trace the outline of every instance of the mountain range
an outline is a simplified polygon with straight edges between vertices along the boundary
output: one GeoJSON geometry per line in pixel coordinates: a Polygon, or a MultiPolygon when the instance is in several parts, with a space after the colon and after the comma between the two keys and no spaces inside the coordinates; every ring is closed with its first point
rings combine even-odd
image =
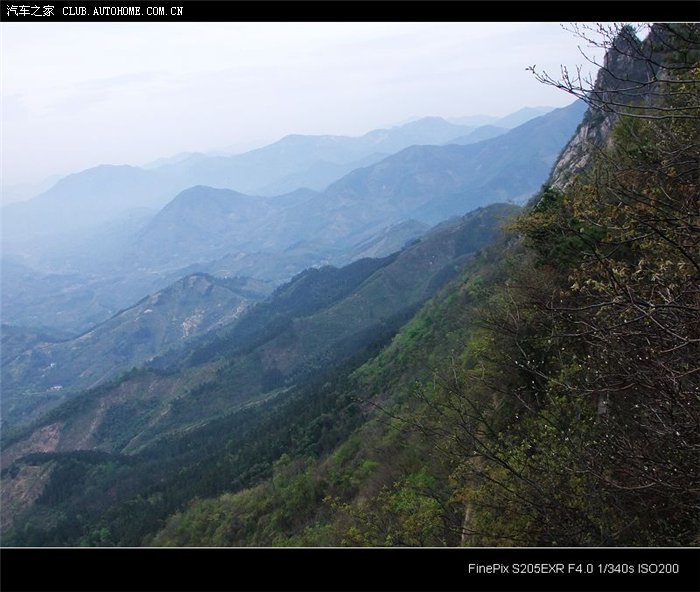
{"type": "Polygon", "coordinates": [[[146,170],[107,166],[67,179],[32,202],[15,205],[14,213],[40,206],[68,208],[55,220],[62,232],[32,242],[30,229],[20,242],[9,237],[3,273],[13,281],[4,301],[3,354],[3,504],[13,510],[2,515],[4,532],[31,516],[44,516],[45,526],[26,528],[22,541],[64,541],[79,506],[84,527],[108,514],[110,538],[136,545],[190,495],[215,495],[233,474],[243,487],[269,475],[269,463],[279,454],[290,412],[305,442],[315,429],[323,450],[343,441],[364,417],[344,398],[318,399],[346,375],[400,337],[402,328],[428,300],[461,274],[481,249],[501,236],[501,226],[516,213],[520,204],[537,190],[584,113],[582,102],[535,118],[509,131],[495,125],[469,129],[429,117],[392,130],[379,130],[357,139],[289,137],[272,146],[235,157],[185,156],[146,170]],[[321,190],[298,188],[279,196],[249,195],[230,188],[190,183],[197,179],[225,186],[246,172],[250,185],[273,162],[278,183],[317,167],[321,154],[339,170],[346,165],[354,169],[321,190]],[[100,182],[113,184],[107,201],[118,194],[121,174],[130,180],[134,200],[95,216],[89,194],[99,192],[100,182]],[[159,498],[144,521],[122,522],[129,500],[150,488],[159,497],[168,489],[178,493],[159,498]],[[235,453],[223,471],[216,457],[239,446],[221,432],[233,430],[246,453],[235,453]],[[115,503],[99,493],[92,503],[81,485],[90,482],[100,491],[113,491],[115,503]],[[168,201],[161,181],[187,187],[168,201]],[[84,208],[84,218],[69,219],[70,207],[84,208]],[[341,408],[338,423],[323,409],[341,408]],[[420,138],[431,140],[435,145],[411,146],[420,138]],[[99,221],[101,226],[88,230],[83,221],[99,221]]]}
{"type": "MultiPolygon", "coordinates": [[[[3,240],[8,243],[38,236],[59,235],[98,225],[133,208],[160,208],[178,191],[197,185],[231,189],[244,193],[272,196],[290,192],[303,187],[319,190],[353,170],[376,162],[411,145],[422,144],[442,144],[474,131],[476,127],[455,124],[438,117],[426,117],[400,126],[372,131],[360,137],[290,135],[268,146],[234,156],[210,156],[200,153],[187,154],[161,163],[152,163],[147,169],[131,166],[100,166],[62,178],[50,188],[29,201],[11,204],[3,208],[3,240]]],[[[513,127],[552,108],[537,108],[518,112],[496,121],[495,125],[505,128],[513,127]]]]}
{"type": "MultiPolygon", "coordinates": [[[[691,221],[697,210],[697,96],[677,91],[697,79],[700,26],[656,23],[642,42],[631,27],[620,27],[585,107],[579,102],[536,118],[498,136],[472,143],[409,147],[345,175],[320,191],[304,188],[278,196],[255,196],[229,188],[198,185],[184,189],[128,233],[130,248],[101,272],[94,259],[89,285],[76,269],[36,278],[20,256],[8,257],[9,271],[29,297],[44,283],[66,302],[66,291],[75,299],[65,311],[95,310],[112,286],[114,300],[166,281],[77,335],[40,322],[3,325],[0,531],[5,546],[430,546],[660,546],[689,546],[697,543],[698,446],[697,295],[696,233],[691,221]],[[643,83],[628,96],[629,80],[643,83]]],[[[32,301],[36,322],[49,291],[32,301]]]]}
{"type": "MultiPolygon", "coordinates": [[[[372,165],[359,168],[341,178],[319,193],[298,191],[287,195],[268,199],[252,198],[231,192],[217,192],[207,187],[195,187],[175,197],[141,232],[137,240],[137,251],[152,254],[157,243],[166,252],[177,249],[176,240],[189,240],[187,233],[198,227],[198,233],[208,232],[210,241],[227,241],[229,251],[236,247],[249,251],[283,250],[311,236],[316,243],[326,241],[328,245],[357,243],[391,224],[412,219],[429,225],[493,201],[522,201],[536,191],[566,141],[574,131],[583,114],[583,103],[574,103],[569,108],[554,110],[499,137],[481,141],[469,146],[419,146],[407,148],[372,165]],[[203,229],[202,221],[216,221],[211,228],[203,229]],[[499,180],[509,178],[510,183],[499,180]]],[[[403,127],[429,124],[434,128],[432,120],[421,120],[403,127]]],[[[186,247],[177,252],[179,261],[191,249],[186,247]]],[[[200,235],[193,241],[200,245],[205,242],[200,235]]]]}
{"type": "MultiPolygon", "coordinates": [[[[178,278],[195,271],[230,277],[240,275],[278,283],[313,265],[349,263],[349,253],[362,254],[361,244],[373,243],[372,256],[384,256],[419,236],[425,227],[491,202],[523,200],[539,187],[557,153],[577,123],[581,105],[553,111],[501,136],[466,146],[411,147],[372,165],[357,169],[319,193],[304,188],[276,197],[247,196],[230,189],[195,186],[182,191],[156,212],[144,207],[118,215],[105,206],[104,217],[111,211],[112,219],[93,230],[31,240],[13,241],[11,232],[4,243],[3,258],[9,268],[32,269],[32,307],[22,306],[27,293],[16,290],[22,283],[3,281],[3,316],[13,324],[33,326],[50,325],[80,333],[155,290],[163,289],[178,278]],[[54,287],[56,274],[72,278],[57,297],[54,287]],[[499,186],[492,179],[504,178],[506,169],[513,181],[499,186]],[[402,229],[387,241],[388,228],[402,229]]],[[[349,144],[356,153],[368,145],[395,148],[418,137],[439,140],[465,130],[431,117],[393,130],[378,130],[360,138],[332,140],[327,137],[290,137],[271,146],[235,157],[260,164],[285,160],[299,162],[307,150],[324,154],[332,146],[349,144]]],[[[63,204],[70,219],[71,205],[90,199],[76,189],[78,197],[62,200],[61,194],[46,193],[32,201],[4,209],[4,224],[11,227],[21,206],[30,224],[41,224],[43,214],[33,210],[46,202],[63,204]]],[[[107,174],[113,196],[118,194],[119,182],[111,176],[121,172],[151,181],[164,176],[162,169],[142,170],[116,167],[84,173],[85,181],[107,174]]],[[[157,203],[155,192],[142,206],[157,203]]],[[[82,174],[68,180],[73,187],[82,174]]],[[[183,166],[187,158],[171,166],[183,166]]],[[[347,153],[347,147],[336,150],[347,153]]]]}
{"type": "MultiPolygon", "coordinates": [[[[50,238],[50,257],[30,251],[36,260],[52,269],[63,258],[64,274],[38,274],[10,258],[4,270],[17,292],[4,300],[5,309],[32,315],[33,325],[51,325],[47,301],[89,321],[85,305],[97,312],[122,303],[114,298],[121,290],[126,297],[153,283],[153,270],[158,270],[162,281],[194,271],[70,338],[52,329],[3,328],[3,423],[17,439],[16,445],[3,445],[3,466],[26,453],[96,448],[112,454],[140,450],[227,413],[234,413],[255,402],[273,399],[307,381],[320,367],[339,364],[379,336],[392,334],[423,302],[456,273],[466,257],[493,238],[499,223],[513,213],[513,207],[499,206],[481,210],[429,232],[430,224],[495,200],[485,193],[478,201],[458,201],[440,213],[429,214],[431,199],[453,194],[480,176],[473,169],[457,179],[448,169],[494,157],[487,142],[478,148],[457,145],[411,148],[346,176],[321,193],[304,188],[276,197],[255,197],[229,190],[197,185],[180,193],[154,215],[148,213],[162,199],[152,192],[148,201],[136,190],[133,204],[141,209],[126,217],[105,209],[102,227],[77,239],[50,238]],[[269,289],[267,277],[279,281],[315,264],[327,266],[301,273],[256,306],[269,289]],[[192,269],[193,263],[232,278],[224,281],[192,269]],[[46,418],[64,417],[67,409],[79,411],[70,421],[45,424],[46,418]],[[120,246],[128,252],[126,266],[113,259],[120,246]],[[242,271],[251,271],[264,282],[237,278],[242,271]],[[102,290],[113,302],[96,309],[102,290]],[[99,269],[111,265],[121,274],[116,278],[99,269]],[[124,375],[132,367],[147,365],[152,369],[124,375]],[[341,269],[327,265],[334,260],[347,265],[341,269]],[[82,281],[80,271],[94,272],[82,281]],[[27,433],[20,425],[34,425],[27,433]]],[[[466,130],[434,118],[407,124],[400,134],[377,131],[346,147],[341,139],[289,137],[265,151],[246,156],[249,164],[296,154],[315,160],[314,150],[347,161],[369,147],[393,151],[426,135],[437,144],[466,130]]],[[[117,175],[143,182],[142,191],[151,192],[163,168],[207,161],[196,155],[145,172],[128,167],[104,167],[68,179],[33,204],[83,208],[80,188],[81,181],[94,193],[102,181],[118,188],[117,175]]],[[[505,136],[506,152],[500,168],[509,168],[513,153],[524,149],[529,157],[546,162],[562,142],[556,135],[550,144],[527,143],[527,135],[537,135],[537,125],[533,131],[505,136]]],[[[580,107],[553,116],[566,138],[580,107]]],[[[82,220],[77,217],[61,230],[75,230],[82,220]]],[[[496,135],[490,127],[481,131],[486,137],[496,135]]]]}
{"type": "Polygon", "coordinates": [[[361,259],[342,268],[326,267],[308,270],[276,290],[267,302],[252,308],[248,314],[243,314],[250,305],[264,296],[263,287],[241,279],[220,280],[203,274],[189,275],[73,339],[29,342],[30,348],[4,352],[2,364],[4,420],[8,425],[30,418],[84,389],[108,382],[126,371],[164,356],[170,366],[179,355],[167,353],[169,348],[189,352],[186,357],[205,361],[254,348],[228,364],[232,379],[228,386],[242,391],[236,398],[248,399],[269,388],[272,375],[281,381],[321,363],[316,356],[334,357],[334,347],[344,351],[356,339],[365,339],[395,318],[412,311],[454,273],[463,257],[474,251],[497,231],[497,225],[513,211],[505,206],[493,206],[426,235],[421,241],[383,259],[361,259]],[[213,345],[190,343],[197,335],[213,341],[213,345]],[[217,328],[225,334],[215,336],[217,328]]]}

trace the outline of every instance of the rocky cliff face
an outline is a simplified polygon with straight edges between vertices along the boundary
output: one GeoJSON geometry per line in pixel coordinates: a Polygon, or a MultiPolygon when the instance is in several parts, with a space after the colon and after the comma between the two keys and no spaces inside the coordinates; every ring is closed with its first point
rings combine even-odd
{"type": "Polygon", "coordinates": [[[644,41],[640,41],[631,27],[623,27],[612,42],[592,89],[575,90],[589,106],[581,124],[556,163],[550,181],[551,186],[558,189],[566,187],[574,177],[588,166],[597,150],[605,146],[612,126],[621,113],[637,108],[648,109],[654,98],[654,86],[663,83],[664,67],[679,57],[674,52],[672,35],[668,25],[654,25],[644,41]]]}

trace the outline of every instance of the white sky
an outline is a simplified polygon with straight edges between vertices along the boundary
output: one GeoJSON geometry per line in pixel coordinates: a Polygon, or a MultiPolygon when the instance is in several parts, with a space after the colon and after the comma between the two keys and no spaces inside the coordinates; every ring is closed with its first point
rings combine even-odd
{"type": "Polygon", "coordinates": [[[289,133],[358,135],[418,116],[504,115],[526,106],[564,106],[573,100],[569,95],[538,83],[525,69],[532,64],[556,74],[563,63],[571,68],[584,61],[578,49],[580,41],[555,23],[1,23],[2,185],[39,182],[50,175],[76,172],[102,163],[138,165],[183,151],[208,151],[230,147],[244,150],[271,142],[289,133]]]}

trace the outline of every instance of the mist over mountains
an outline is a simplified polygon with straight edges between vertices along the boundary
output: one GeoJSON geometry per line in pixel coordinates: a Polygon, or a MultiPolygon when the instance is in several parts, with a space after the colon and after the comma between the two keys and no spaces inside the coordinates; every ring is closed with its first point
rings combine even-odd
{"type": "MultiPolygon", "coordinates": [[[[5,240],[20,240],[37,236],[50,236],[100,224],[133,208],[160,208],[179,190],[198,185],[232,189],[242,193],[271,196],[287,193],[303,187],[319,191],[354,169],[369,165],[412,145],[444,144],[476,131],[479,126],[451,123],[439,117],[426,117],[396,127],[371,131],[361,137],[290,135],[270,145],[241,154],[229,156],[210,156],[200,153],[186,153],[155,161],[144,167],[104,165],[65,177],[27,203],[22,201],[3,208],[3,231],[5,240]]],[[[524,109],[502,119],[494,119],[492,125],[506,130],[553,109],[548,107],[524,109]]]]}
{"type": "MultiPolygon", "coordinates": [[[[27,332],[22,344],[20,329],[8,327],[14,341],[3,356],[4,422],[10,428],[35,419],[33,431],[40,434],[62,408],[61,402],[72,406],[78,414],[61,428],[62,435],[53,450],[70,450],[87,446],[110,452],[125,452],[154,444],[167,434],[177,435],[179,431],[282,393],[292,384],[308,379],[324,366],[341,363],[378,336],[391,334],[415,312],[416,308],[456,274],[465,261],[500,232],[499,226],[517,211],[518,207],[500,204],[477,210],[427,233],[421,240],[387,257],[359,260],[341,268],[327,266],[303,271],[264,300],[257,284],[236,280],[220,280],[196,273],[147,298],[76,338],[48,341],[38,332],[27,332]],[[124,431],[127,411],[141,419],[127,440],[124,431]],[[141,366],[131,379],[125,371],[141,366]],[[199,394],[182,398],[182,389],[199,394]],[[87,423],[95,426],[85,431],[87,423]]],[[[3,447],[4,464],[36,448],[24,445],[3,447]]]]}
{"type": "Polygon", "coordinates": [[[377,130],[359,138],[291,136],[265,148],[234,157],[189,157],[148,171],[131,167],[100,167],[68,177],[35,199],[3,208],[3,256],[8,272],[20,281],[3,282],[3,313],[13,324],[56,327],[80,332],[188,273],[203,272],[225,277],[248,276],[264,281],[282,282],[309,266],[351,262],[350,252],[362,255],[362,245],[373,243],[372,256],[384,256],[420,235],[429,225],[494,201],[521,201],[538,188],[566,137],[576,124],[577,106],[531,120],[532,128],[516,129],[502,135],[502,144],[495,138],[461,147],[452,145],[410,148],[351,172],[319,192],[306,188],[271,197],[250,196],[234,190],[198,185],[176,193],[171,187],[189,184],[194,160],[225,171],[267,171],[266,182],[282,169],[289,171],[318,161],[319,156],[348,164],[363,154],[380,154],[375,150],[396,150],[413,141],[444,142],[468,129],[437,118],[427,118],[388,130],[377,130]],[[488,181],[508,169],[513,180],[510,186],[499,186],[488,181]],[[109,186],[109,192],[99,192],[100,182],[109,186]],[[33,307],[26,304],[28,284],[33,307]],[[55,290],[57,280],[64,283],[58,295],[55,290]]]}
{"type": "MultiPolygon", "coordinates": [[[[240,318],[248,339],[257,340],[280,321],[254,321],[259,316],[267,317],[280,307],[276,291],[270,309],[253,307],[290,278],[293,294],[322,289],[307,282],[307,270],[321,267],[326,285],[338,280],[329,270],[338,268],[339,277],[351,277],[351,269],[373,270],[371,263],[408,249],[388,271],[409,260],[418,274],[416,253],[432,252],[414,297],[396,288],[413,276],[405,271],[394,273],[393,288],[381,297],[385,310],[379,318],[399,318],[450,277],[454,258],[467,252],[460,246],[455,254],[435,251],[439,238],[415,245],[435,225],[496,202],[520,203],[539,187],[559,151],[581,118],[583,107],[576,103],[564,109],[526,109],[495,123],[511,125],[528,120],[512,130],[494,125],[460,125],[435,117],[422,118],[394,128],[377,130],[356,138],[333,136],[288,136],[269,146],[236,156],[180,155],[151,164],[148,169],[106,165],[68,176],[34,199],[3,208],[2,312],[3,318],[3,420],[8,426],[29,421],[82,390],[107,383],[132,368],[177,358],[203,340],[214,340],[204,348],[220,357],[232,341],[229,328],[240,318]],[[294,190],[278,195],[250,195],[226,187],[234,185],[266,193],[265,187],[287,184],[294,190]],[[221,331],[228,337],[206,337],[221,331]],[[315,184],[324,174],[326,182],[315,184]]],[[[358,309],[337,326],[328,318],[310,333],[323,349],[366,313],[358,309]]],[[[494,210],[487,228],[466,225],[484,241],[506,210],[494,210]]],[[[438,236],[452,236],[454,230],[442,230],[438,236]]],[[[360,289],[353,302],[365,302],[360,289]]]]}

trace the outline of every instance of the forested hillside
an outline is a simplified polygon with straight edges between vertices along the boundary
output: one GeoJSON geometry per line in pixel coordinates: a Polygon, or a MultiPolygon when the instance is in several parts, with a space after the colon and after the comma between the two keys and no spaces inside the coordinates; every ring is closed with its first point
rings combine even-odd
{"type": "Polygon", "coordinates": [[[615,39],[596,89],[616,79],[605,91],[588,97],[592,107],[578,133],[561,158],[556,187],[546,187],[513,226],[510,240],[490,247],[401,331],[388,347],[353,373],[352,396],[371,417],[331,454],[283,456],[275,465],[272,479],[252,489],[197,502],[173,517],[151,543],[184,545],[313,544],[390,545],[689,545],[698,543],[698,453],[700,449],[698,386],[699,295],[698,290],[698,137],[700,114],[697,91],[700,38],[697,25],[677,26],[657,25],[643,45],[625,28],[615,39]]]}
{"type": "Polygon", "coordinates": [[[233,482],[246,487],[270,475],[271,465],[281,454],[293,454],[299,445],[328,451],[363,421],[363,415],[344,388],[335,389],[329,385],[347,383],[347,373],[378,351],[430,296],[442,287],[475,253],[500,233],[500,226],[518,209],[514,206],[494,205],[471,213],[431,231],[422,240],[387,258],[361,260],[340,269],[329,267],[304,272],[234,322],[156,360],[151,365],[76,396],[29,424],[3,433],[3,503],[13,511],[2,516],[21,529],[5,530],[13,544],[72,544],[92,542],[95,529],[111,533],[101,543],[137,545],[171,513],[191,499],[228,491],[233,482]],[[130,517],[134,512],[142,517],[134,522],[130,517]]]}

